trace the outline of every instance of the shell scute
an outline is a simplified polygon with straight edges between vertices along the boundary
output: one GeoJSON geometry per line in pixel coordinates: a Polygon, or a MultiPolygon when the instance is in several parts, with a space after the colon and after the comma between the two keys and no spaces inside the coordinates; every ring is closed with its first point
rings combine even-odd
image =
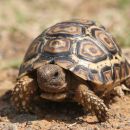
{"type": "Polygon", "coordinates": [[[72,71],[73,73],[85,80],[88,80],[90,78],[89,75],[89,69],[83,66],[79,65],[77,65],[72,71]]]}
{"type": "Polygon", "coordinates": [[[30,45],[26,53],[24,58],[24,62],[25,62],[37,56],[41,50],[41,49],[44,44],[44,39],[42,39],[41,35],[37,37],[30,45]]]}
{"type": "Polygon", "coordinates": [[[60,23],[58,24],[57,24],[53,26],[46,31],[46,35],[51,36],[77,36],[82,35],[82,27],[77,24],[73,23],[60,23]]]}
{"type": "Polygon", "coordinates": [[[119,51],[116,44],[115,43],[111,36],[107,33],[105,33],[107,32],[101,29],[96,28],[92,28],[91,31],[91,32],[94,37],[95,38],[110,52],[114,54],[118,52],[119,51]]]}
{"type": "Polygon", "coordinates": [[[100,72],[96,72],[98,73],[92,73],[91,76],[92,74],[92,79],[95,84],[102,85],[103,84],[103,80],[100,74],[100,72]]]}
{"type": "Polygon", "coordinates": [[[126,66],[125,62],[121,62],[121,80],[123,80],[127,77],[126,66]]]}
{"type": "Polygon", "coordinates": [[[106,67],[102,68],[101,72],[102,70],[102,73],[104,80],[103,79],[104,83],[108,84],[112,84],[113,82],[113,75],[111,66],[104,66],[106,67]]]}
{"type": "Polygon", "coordinates": [[[119,82],[121,79],[121,69],[120,64],[114,64],[113,68],[114,74],[113,73],[113,78],[115,82],[119,82]]]}
{"type": "Polygon", "coordinates": [[[56,62],[54,63],[66,69],[69,69],[73,67],[76,63],[74,60],[68,57],[57,57],[59,58],[55,58],[54,62],[56,62]]]}
{"type": "Polygon", "coordinates": [[[77,53],[78,57],[92,62],[97,62],[105,59],[108,57],[106,55],[100,47],[96,45],[96,44],[93,40],[89,39],[85,39],[83,40],[78,42],[77,47],[77,53]]]}
{"type": "Polygon", "coordinates": [[[69,53],[69,51],[71,44],[71,40],[69,39],[64,39],[66,38],[62,39],[56,39],[48,40],[46,43],[46,44],[43,49],[44,52],[56,54],[57,53],[69,53]]]}

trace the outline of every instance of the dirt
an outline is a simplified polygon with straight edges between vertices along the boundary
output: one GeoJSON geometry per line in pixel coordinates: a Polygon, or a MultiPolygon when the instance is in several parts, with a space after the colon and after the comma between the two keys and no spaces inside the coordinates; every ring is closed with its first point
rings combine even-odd
{"type": "Polygon", "coordinates": [[[45,105],[43,108],[44,113],[40,115],[33,115],[25,113],[20,114],[15,111],[14,110],[10,103],[9,98],[10,100],[10,93],[8,92],[7,94],[0,99],[0,130],[129,130],[130,128],[130,95],[126,95],[122,98],[120,98],[116,97],[115,102],[110,105],[110,109],[109,109],[111,114],[110,119],[106,122],[99,123],[95,116],[83,111],[82,107],[78,105],[75,103],[52,103],[48,102],[43,105],[45,105]]]}
{"type": "MultiPolygon", "coordinates": [[[[9,90],[12,90],[15,84],[18,73],[18,67],[28,46],[33,39],[48,26],[52,25],[57,22],[67,20],[73,18],[78,18],[95,19],[99,22],[103,24],[107,28],[114,34],[121,45],[129,45],[129,32],[128,28],[130,24],[129,21],[130,16],[129,15],[130,9],[128,4],[123,10],[122,5],[118,6],[118,0],[113,0],[113,3],[109,0],[104,1],[104,0],[99,1],[93,0],[80,0],[77,2],[74,0],[54,0],[53,2],[50,0],[40,0],[36,1],[32,0],[28,1],[24,0],[22,1],[12,0],[14,1],[7,0],[1,1],[0,8],[0,70],[0,130],[130,130],[130,93],[127,92],[122,98],[116,97],[113,102],[109,107],[110,113],[110,119],[106,122],[99,123],[95,116],[90,114],[89,112],[85,112],[82,107],[75,103],[57,103],[47,102],[42,104],[43,109],[43,113],[39,115],[34,115],[26,113],[17,113],[13,108],[10,103],[10,99],[11,95],[9,90]]],[[[130,48],[126,48],[128,49],[123,49],[123,53],[126,55],[128,60],[130,61],[130,48]]],[[[123,0],[119,0],[123,2],[123,0]]]]}

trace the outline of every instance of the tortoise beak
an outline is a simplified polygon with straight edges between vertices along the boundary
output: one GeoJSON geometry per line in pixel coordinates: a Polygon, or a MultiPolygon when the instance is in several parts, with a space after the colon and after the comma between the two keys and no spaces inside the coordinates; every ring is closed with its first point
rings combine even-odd
{"type": "Polygon", "coordinates": [[[58,65],[52,64],[47,64],[49,65],[45,65],[41,67],[37,70],[37,78],[38,84],[41,90],[48,93],[58,93],[65,92],[67,89],[66,75],[64,70],[60,67],[58,65]]]}

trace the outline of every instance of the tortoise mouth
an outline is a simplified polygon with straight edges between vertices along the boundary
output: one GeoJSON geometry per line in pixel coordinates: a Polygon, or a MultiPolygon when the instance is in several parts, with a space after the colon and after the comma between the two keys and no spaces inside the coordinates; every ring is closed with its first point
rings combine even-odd
{"type": "Polygon", "coordinates": [[[41,92],[43,93],[39,96],[42,98],[47,100],[56,101],[60,101],[64,100],[67,96],[67,92],[53,93],[41,92]]]}
{"type": "Polygon", "coordinates": [[[62,84],[64,85],[51,84],[46,85],[48,84],[46,84],[42,89],[43,92],[48,93],[60,93],[66,91],[67,91],[67,83],[62,84]]]}
{"type": "Polygon", "coordinates": [[[43,90],[41,95],[40,96],[44,99],[50,100],[53,101],[57,101],[64,100],[67,96],[67,86],[66,88],[67,84],[65,82],[65,84],[61,86],[57,86],[57,84],[55,88],[55,85],[51,85],[51,87],[47,87],[47,89],[45,86],[44,90],[43,90]]]}

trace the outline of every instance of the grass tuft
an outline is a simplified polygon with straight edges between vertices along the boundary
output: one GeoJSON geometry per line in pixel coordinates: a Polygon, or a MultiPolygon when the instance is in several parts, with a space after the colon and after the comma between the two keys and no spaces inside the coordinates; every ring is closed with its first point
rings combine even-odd
{"type": "Polygon", "coordinates": [[[5,61],[2,61],[0,66],[0,70],[11,68],[19,68],[21,63],[22,63],[22,58],[18,59],[14,59],[5,61]]]}

